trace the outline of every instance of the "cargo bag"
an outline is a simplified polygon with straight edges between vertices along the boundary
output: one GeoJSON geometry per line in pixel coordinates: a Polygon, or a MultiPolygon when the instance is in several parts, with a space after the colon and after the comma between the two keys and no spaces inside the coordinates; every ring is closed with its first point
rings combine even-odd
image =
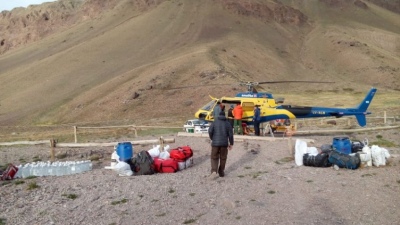
{"type": "Polygon", "coordinates": [[[356,156],[353,156],[336,151],[332,151],[329,155],[329,157],[328,159],[331,164],[336,165],[341,168],[353,169],[353,170],[358,168],[360,165],[361,160],[360,159],[358,155],[356,153],[356,156]]]}
{"type": "Polygon", "coordinates": [[[154,158],[154,166],[155,172],[160,173],[174,173],[178,171],[179,165],[178,167],[178,162],[173,159],[170,158],[168,159],[154,158]]]}
{"type": "Polygon", "coordinates": [[[333,165],[328,161],[329,155],[328,153],[320,153],[316,155],[311,155],[308,153],[307,153],[303,155],[303,164],[304,166],[319,167],[329,167],[333,165]]]}
{"type": "Polygon", "coordinates": [[[18,167],[14,166],[13,164],[9,164],[9,165],[5,171],[1,174],[0,179],[1,180],[12,180],[18,171],[18,167]]]}
{"type": "Polygon", "coordinates": [[[187,160],[188,159],[193,156],[193,152],[190,146],[184,146],[173,149],[170,152],[170,158],[174,159],[179,162],[183,162],[187,160]]]}
{"type": "Polygon", "coordinates": [[[186,160],[187,161],[178,162],[179,170],[183,170],[192,166],[193,164],[193,157],[191,157],[186,160]]]}
{"type": "Polygon", "coordinates": [[[365,145],[360,141],[356,140],[357,141],[352,141],[351,144],[351,149],[352,153],[356,153],[362,151],[362,150],[365,145]]]}
{"type": "Polygon", "coordinates": [[[134,175],[150,175],[155,173],[154,168],[154,161],[150,154],[145,150],[141,150],[143,151],[138,152],[132,159],[128,161],[128,164],[130,165],[132,172],[133,170],[134,175]]]}

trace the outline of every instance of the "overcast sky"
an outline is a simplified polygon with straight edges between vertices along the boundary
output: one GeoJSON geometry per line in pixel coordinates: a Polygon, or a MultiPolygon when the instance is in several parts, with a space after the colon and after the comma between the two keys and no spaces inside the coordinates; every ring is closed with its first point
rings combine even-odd
{"type": "Polygon", "coordinates": [[[44,2],[52,2],[57,0],[0,0],[0,12],[4,10],[10,10],[16,7],[26,7],[32,4],[40,4],[44,2]]]}

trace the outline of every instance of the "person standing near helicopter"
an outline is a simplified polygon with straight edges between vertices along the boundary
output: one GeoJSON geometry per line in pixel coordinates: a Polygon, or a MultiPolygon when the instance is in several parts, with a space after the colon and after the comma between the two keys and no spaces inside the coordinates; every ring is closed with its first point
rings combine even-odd
{"type": "Polygon", "coordinates": [[[231,124],[232,128],[234,127],[234,119],[233,112],[234,106],[232,105],[230,105],[230,107],[228,111],[227,117],[230,124],[231,124]]]}
{"type": "Polygon", "coordinates": [[[255,105],[254,108],[254,114],[253,119],[255,134],[256,136],[260,136],[260,127],[261,115],[259,105],[255,105]]]}
{"type": "Polygon", "coordinates": [[[234,126],[235,134],[243,134],[242,121],[243,114],[243,110],[241,105],[242,104],[238,103],[237,104],[234,108],[232,112],[234,117],[234,126]]]}
{"type": "Polygon", "coordinates": [[[214,108],[212,113],[214,120],[215,121],[218,117],[221,111],[221,102],[220,104],[219,100],[214,108]]]}

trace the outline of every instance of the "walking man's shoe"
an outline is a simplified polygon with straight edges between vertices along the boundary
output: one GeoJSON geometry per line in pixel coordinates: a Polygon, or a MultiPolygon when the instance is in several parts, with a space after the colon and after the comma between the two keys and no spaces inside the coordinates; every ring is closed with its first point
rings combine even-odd
{"type": "Polygon", "coordinates": [[[210,176],[207,178],[210,180],[214,180],[218,178],[219,176],[216,172],[212,172],[210,176]]]}

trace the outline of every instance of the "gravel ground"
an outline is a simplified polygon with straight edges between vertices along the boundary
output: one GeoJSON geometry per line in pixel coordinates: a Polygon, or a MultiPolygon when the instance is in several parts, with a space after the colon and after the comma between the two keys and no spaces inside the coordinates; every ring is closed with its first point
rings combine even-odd
{"type": "MultiPolygon", "coordinates": [[[[0,183],[0,224],[398,224],[400,220],[400,204],[399,147],[387,148],[391,154],[390,164],[383,167],[367,167],[354,170],[297,166],[289,152],[287,140],[263,141],[259,140],[237,141],[229,153],[225,177],[214,180],[207,180],[210,168],[210,144],[208,138],[202,138],[169,136],[175,138],[175,143],[169,144],[172,148],[189,144],[194,150],[194,163],[193,167],[171,174],[159,174],[143,176],[119,177],[115,171],[103,169],[109,165],[113,147],[67,148],[56,148],[58,154],[66,153],[66,160],[76,160],[97,155],[101,159],[94,162],[93,170],[80,174],[52,177],[39,177],[31,179],[14,179],[13,181],[0,183]],[[36,183],[38,187],[28,190],[32,183],[36,183]]],[[[19,146],[17,147],[0,147],[0,165],[9,162],[17,163],[21,160],[29,161],[37,157],[44,161],[49,158],[49,146],[19,146]]],[[[332,142],[332,136],[311,136],[305,138],[316,140],[308,146],[318,147],[332,142]]],[[[135,149],[148,149],[152,146],[135,146],[135,149]]]]}

